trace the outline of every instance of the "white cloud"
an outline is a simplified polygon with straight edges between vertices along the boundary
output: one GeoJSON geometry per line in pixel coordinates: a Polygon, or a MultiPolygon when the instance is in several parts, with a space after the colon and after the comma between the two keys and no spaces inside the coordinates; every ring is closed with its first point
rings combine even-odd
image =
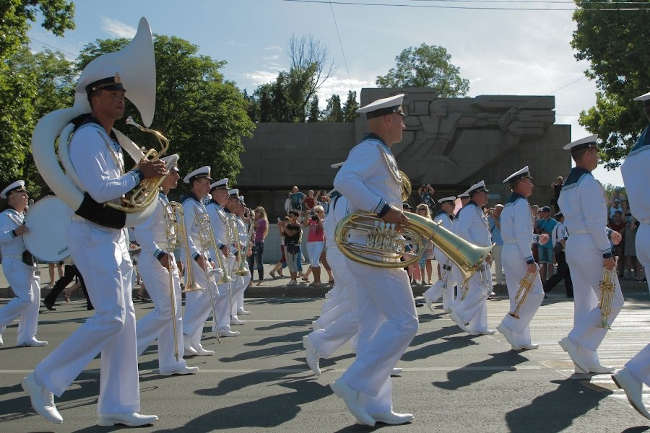
{"type": "Polygon", "coordinates": [[[281,47],[276,45],[271,45],[273,46],[268,46],[264,48],[264,50],[269,51],[281,51],[282,49],[281,47]]]}
{"type": "Polygon", "coordinates": [[[136,33],[136,28],[117,20],[110,18],[106,17],[102,17],[102,29],[107,32],[113,36],[121,38],[132,38],[136,33]]]}
{"type": "Polygon", "coordinates": [[[247,79],[251,81],[255,87],[268,82],[275,80],[279,71],[261,70],[250,72],[244,74],[247,79]]]}
{"type": "MultiPolygon", "coordinates": [[[[352,77],[345,78],[334,75],[328,78],[318,91],[319,103],[321,109],[325,108],[326,102],[333,94],[340,95],[342,105],[346,100],[348,91],[357,91],[357,100],[359,101],[361,89],[367,87],[375,87],[374,81],[352,77]]],[[[376,75],[369,75],[373,77],[376,75]]]]}

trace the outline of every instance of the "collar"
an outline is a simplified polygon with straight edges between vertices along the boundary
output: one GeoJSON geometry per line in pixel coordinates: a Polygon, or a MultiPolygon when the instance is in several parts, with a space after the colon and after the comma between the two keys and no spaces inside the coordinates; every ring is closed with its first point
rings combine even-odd
{"type": "Polygon", "coordinates": [[[650,145],[650,125],[643,130],[643,131],[637,140],[631,151],[634,151],[640,148],[645,146],[650,145]]]}
{"type": "Polygon", "coordinates": [[[578,182],[578,181],[582,176],[586,174],[590,174],[590,171],[587,170],[583,168],[577,167],[573,167],[570,172],[564,184],[563,188],[565,188],[570,185],[578,182]]]}
{"type": "Polygon", "coordinates": [[[508,203],[513,203],[519,199],[521,199],[520,198],[525,200],[527,199],[523,196],[515,192],[514,191],[507,202],[508,203]]]}
{"type": "Polygon", "coordinates": [[[382,145],[388,152],[392,153],[391,149],[390,148],[384,141],[381,137],[374,133],[368,133],[364,138],[364,140],[370,139],[379,141],[382,145]]]}

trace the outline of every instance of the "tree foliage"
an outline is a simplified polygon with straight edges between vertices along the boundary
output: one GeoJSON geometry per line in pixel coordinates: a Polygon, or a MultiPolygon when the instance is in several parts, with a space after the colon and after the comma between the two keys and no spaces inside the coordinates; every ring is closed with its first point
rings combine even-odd
{"type": "Polygon", "coordinates": [[[327,101],[327,105],[322,117],[324,121],[331,122],[343,122],[344,119],[343,112],[341,105],[341,101],[339,95],[333,94],[327,101]]]}
{"type": "MultiPolygon", "coordinates": [[[[248,115],[250,103],[232,82],[224,80],[221,70],[226,63],[198,54],[198,46],[177,37],[155,35],[154,42],[156,65],[156,112],[152,128],[160,130],[170,141],[170,153],[180,153],[179,167],[188,171],[203,165],[211,165],[213,176],[235,178],[241,168],[239,154],[243,149],[241,138],[252,134],[254,126],[248,115]]],[[[116,51],[129,42],[125,39],[96,40],[85,46],[77,61],[77,68],[81,69],[91,60],[102,53],[116,51]]],[[[152,138],[119,122],[116,126],[139,143],[151,143],[152,138]]],[[[130,114],[137,118],[136,109],[129,104],[125,118],[130,114]]]]}
{"type": "Polygon", "coordinates": [[[315,95],[312,99],[309,106],[309,113],[308,122],[313,123],[313,122],[317,122],[320,120],[319,99],[317,95],[315,95]]]}
{"type": "Polygon", "coordinates": [[[460,68],[450,63],[451,56],[444,47],[423,43],[418,47],[410,47],[405,49],[395,58],[396,66],[390,69],[386,75],[377,77],[376,83],[379,87],[388,88],[423,87],[432,88],[440,98],[463,96],[469,91],[469,80],[461,78],[460,68]]]}
{"type": "MultiPolygon", "coordinates": [[[[640,132],[647,124],[641,104],[634,102],[633,98],[650,90],[650,71],[646,66],[650,60],[650,48],[647,43],[650,37],[650,28],[647,24],[650,17],[650,11],[595,11],[587,9],[602,7],[591,0],[579,0],[578,5],[582,7],[576,11],[573,18],[577,25],[570,45],[576,50],[575,57],[579,60],[587,60],[591,66],[584,74],[595,81],[598,89],[596,105],[580,113],[579,123],[593,134],[598,134],[603,143],[601,156],[609,168],[617,166],[635,142],[640,132]]],[[[643,0],[637,3],[648,3],[643,0]]]]}
{"type": "Polygon", "coordinates": [[[357,110],[359,109],[359,103],[357,102],[357,98],[356,91],[348,91],[348,95],[345,103],[343,107],[343,121],[348,122],[353,122],[358,116],[357,110]]]}

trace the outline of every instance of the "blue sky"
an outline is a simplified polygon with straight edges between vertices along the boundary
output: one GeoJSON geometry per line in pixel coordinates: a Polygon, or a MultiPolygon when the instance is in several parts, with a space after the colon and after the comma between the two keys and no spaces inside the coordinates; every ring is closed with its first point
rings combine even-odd
{"type": "MultiPolygon", "coordinates": [[[[96,39],[120,36],[129,37],[134,33],[139,17],[146,16],[155,33],[179,36],[199,45],[201,54],[229,62],[224,70],[226,78],[251,91],[259,84],[273,79],[279,70],[287,69],[287,46],[291,36],[311,35],[325,45],[335,64],[334,73],[320,91],[321,103],[334,92],[344,97],[348,91],[373,86],[377,75],[386,73],[394,64],[394,57],[404,48],[424,42],[444,46],[452,54],[452,62],[461,68],[461,74],[470,80],[470,96],[489,94],[556,95],[556,123],[572,124],[573,140],[588,134],[577,122],[577,114],[595,103],[595,85],[583,76],[588,64],[576,61],[569,43],[575,27],[569,11],[496,11],[451,9],[372,7],[285,2],[281,0],[196,0],[176,1],[166,0],[110,1],[86,0],[76,2],[75,29],[58,38],[46,32],[37,23],[30,32],[33,50],[58,49],[72,59],[86,43],[96,39]]],[[[598,168],[595,174],[602,182],[623,185],[619,170],[611,172],[598,168]]],[[[487,0],[473,0],[469,5],[487,5],[487,0]]],[[[383,2],[406,3],[410,0],[383,0],[383,2]]],[[[409,2],[415,4],[446,4],[440,3],[409,2]]],[[[570,3],[552,6],[571,7],[570,3]]]]}

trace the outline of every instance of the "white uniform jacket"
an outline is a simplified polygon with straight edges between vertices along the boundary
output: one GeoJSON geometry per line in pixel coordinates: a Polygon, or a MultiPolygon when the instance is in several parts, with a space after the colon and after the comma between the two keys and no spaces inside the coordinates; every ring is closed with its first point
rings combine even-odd
{"type": "Polygon", "coordinates": [[[466,240],[479,246],[491,246],[492,242],[487,218],[481,208],[471,201],[460,210],[455,221],[454,227],[457,234],[466,240]]]}
{"type": "MultiPolygon", "coordinates": [[[[452,232],[454,232],[454,222],[446,212],[442,212],[435,216],[434,221],[441,224],[443,227],[452,232]]],[[[449,258],[438,247],[434,247],[434,255],[437,260],[441,266],[448,266],[451,264],[449,258]]]]}
{"type": "Polygon", "coordinates": [[[24,240],[22,236],[16,236],[14,230],[16,229],[24,223],[24,214],[12,208],[8,208],[0,213],[0,250],[3,259],[10,257],[20,261],[25,250],[24,240]]]}
{"type": "Polygon", "coordinates": [[[501,233],[504,244],[515,244],[523,262],[530,263],[534,263],[531,246],[537,237],[533,233],[533,229],[530,206],[527,199],[519,194],[513,193],[511,197],[504,207],[501,216],[501,233]]]}
{"type": "Polygon", "coordinates": [[[209,215],[212,225],[216,243],[219,248],[229,244],[229,240],[230,236],[229,231],[229,227],[227,226],[228,216],[223,207],[214,201],[211,200],[205,207],[209,215]]]}
{"type": "MultiPolygon", "coordinates": [[[[151,216],[141,224],[135,227],[135,235],[138,242],[142,249],[141,254],[149,254],[158,259],[162,253],[168,253],[175,245],[169,245],[168,236],[168,223],[174,218],[173,214],[173,210],[170,205],[167,196],[162,193],[159,193],[156,206],[151,216]]],[[[171,236],[175,238],[175,227],[171,226],[171,236]]]]}
{"type": "Polygon", "coordinates": [[[584,235],[589,235],[594,248],[603,254],[603,257],[611,257],[612,251],[607,228],[607,208],[604,190],[601,184],[586,170],[575,166],[571,171],[559,196],[558,203],[565,218],[565,223],[569,236],[584,235]]]}
{"type": "Polygon", "coordinates": [[[385,145],[379,137],[370,133],[364,140],[351,149],[346,161],[340,169],[334,180],[334,187],[346,197],[349,202],[351,212],[357,210],[380,213],[386,205],[391,205],[401,209],[401,180],[395,159],[389,147],[385,145]]]}
{"type": "Polygon", "coordinates": [[[631,212],[639,222],[646,225],[650,224],[650,183],[648,180],[647,172],[650,165],[650,146],[646,145],[639,145],[634,148],[627,157],[621,168],[622,175],[624,180],[631,212]]]}
{"type": "MultiPolygon", "coordinates": [[[[203,215],[208,215],[207,211],[201,200],[197,199],[194,195],[190,195],[182,203],[184,214],[184,221],[191,258],[196,259],[199,255],[203,255],[206,259],[209,258],[207,246],[201,245],[200,227],[199,220],[203,215]]],[[[181,253],[181,257],[185,257],[184,249],[181,253]]]]}

